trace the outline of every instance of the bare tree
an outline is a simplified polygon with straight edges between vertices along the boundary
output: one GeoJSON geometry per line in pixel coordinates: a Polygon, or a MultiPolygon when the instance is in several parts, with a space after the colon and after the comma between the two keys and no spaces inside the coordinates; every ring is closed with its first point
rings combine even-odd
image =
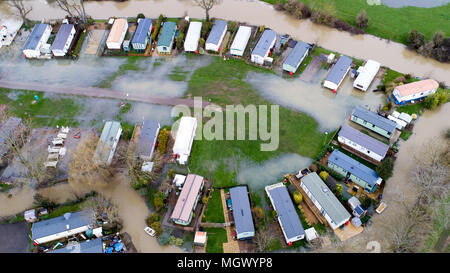
{"type": "Polygon", "coordinates": [[[220,0],[194,0],[195,4],[200,7],[204,9],[206,14],[206,21],[209,21],[209,12],[214,6],[215,5],[220,3],[220,0]]]}
{"type": "Polygon", "coordinates": [[[86,0],[55,0],[56,5],[60,8],[65,12],[66,12],[68,16],[73,18],[78,17],[80,20],[83,26],[86,26],[88,22],[88,18],[84,5],[84,1],[86,0]]]}
{"type": "Polygon", "coordinates": [[[17,15],[21,17],[24,23],[24,24],[28,26],[28,19],[26,18],[28,14],[32,11],[32,7],[26,7],[24,4],[25,1],[21,0],[8,0],[7,2],[8,6],[14,10],[13,12],[17,15]]]}
{"type": "Polygon", "coordinates": [[[119,211],[117,205],[109,198],[104,197],[103,195],[98,194],[93,197],[88,198],[82,205],[82,209],[92,208],[95,213],[95,217],[94,222],[99,218],[110,223],[112,225],[121,225],[123,221],[122,220],[119,215],[119,211]]]}
{"type": "Polygon", "coordinates": [[[263,252],[269,245],[273,238],[273,235],[266,229],[261,229],[259,230],[258,230],[253,239],[259,252],[263,252]]]}

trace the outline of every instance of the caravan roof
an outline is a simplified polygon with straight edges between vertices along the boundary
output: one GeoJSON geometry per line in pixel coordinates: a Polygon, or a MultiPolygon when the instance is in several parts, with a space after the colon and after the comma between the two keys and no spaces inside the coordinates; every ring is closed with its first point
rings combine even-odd
{"type": "Polygon", "coordinates": [[[377,154],[382,156],[386,155],[387,152],[389,148],[389,146],[368,135],[363,133],[358,130],[353,128],[348,125],[343,125],[340,131],[339,132],[339,136],[341,136],[348,139],[357,144],[377,154]]]}
{"type": "Polygon", "coordinates": [[[49,26],[48,24],[37,24],[33,29],[32,33],[31,34],[27,40],[23,48],[23,50],[32,49],[30,50],[35,50],[39,44],[40,41],[42,37],[46,30],[49,26]]]}
{"type": "Polygon", "coordinates": [[[147,37],[147,34],[150,29],[152,26],[152,20],[151,20],[147,18],[142,18],[144,19],[140,19],[139,23],[132,40],[132,43],[139,43],[144,44],[147,37]]]}
{"type": "Polygon", "coordinates": [[[376,126],[391,133],[393,133],[397,125],[396,122],[390,120],[379,115],[378,114],[367,109],[362,106],[358,105],[359,106],[356,106],[352,113],[352,115],[361,119],[367,121],[376,126]]]}
{"type": "Polygon", "coordinates": [[[365,65],[361,68],[362,70],[354,81],[353,86],[356,88],[362,89],[362,90],[366,91],[372,81],[378,72],[378,71],[380,67],[380,63],[377,62],[372,60],[368,60],[365,65]]]}
{"type": "Polygon", "coordinates": [[[231,49],[236,49],[242,51],[244,51],[247,45],[248,41],[250,37],[251,31],[251,27],[245,26],[240,26],[236,35],[231,46],[231,49]]]}
{"type": "Polygon", "coordinates": [[[252,55],[257,55],[263,57],[265,57],[267,53],[270,49],[270,47],[273,41],[276,37],[276,33],[272,30],[269,29],[265,30],[258,42],[256,46],[252,52],[252,55]]]}
{"type": "Polygon", "coordinates": [[[236,230],[238,234],[248,232],[254,232],[254,228],[252,215],[250,207],[250,202],[248,196],[247,188],[244,186],[238,186],[229,189],[232,205],[232,210],[235,222],[236,230]]]}
{"type": "Polygon", "coordinates": [[[305,54],[311,47],[310,45],[302,41],[298,41],[295,46],[291,52],[286,59],[284,63],[285,64],[287,64],[293,67],[297,67],[301,61],[303,56],[305,55],[305,54]]]}
{"type": "Polygon", "coordinates": [[[180,120],[179,126],[177,132],[175,142],[173,148],[174,153],[184,154],[188,154],[190,153],[190,149],[191,139],[195,137],[195,132],[197,123],[197,119],[193,117],[182,117],[180,120]]]}
{"type": "Polygon", "coordinates": [[[214,23],[213,28],[212,28],[208,37],[206,41],[207,45],[209,43],[216,45],[220,42],[222,35],[227,26],[227,22],[223,20],[216,20],[214,23]]]}
{"type": "Polygon", "coordinates": [[[341,55],[341,56],[336,63],[332,68],[325,80],[326,81],[332,82],[338,85],[346,74],[352,63],[352,59],[344,55],[341,55]]]}
{"type": "Polygon", "coordinates": [[[198,47],[198,43],[200,38],[202,25],[202,22],[191,22],[189,25],[188,31],[185,39],[184,46],[185,51],[196,51],[198,47]]]}
{"type": "Polygon", "coordinates": [[[171,218],[183,221],[188,221],[195,204],[196,200],[201,188],[203,180],[203,177],[198,175],[192,174],[188,174],[185,181],[179,197],[173,210],[171,218]]]}
{"type": "Polygon", "coordinates": [[[51,47],[51,50],[63,50],[68,39],[74,26],[73,24],[62,24],[51,47]]]}

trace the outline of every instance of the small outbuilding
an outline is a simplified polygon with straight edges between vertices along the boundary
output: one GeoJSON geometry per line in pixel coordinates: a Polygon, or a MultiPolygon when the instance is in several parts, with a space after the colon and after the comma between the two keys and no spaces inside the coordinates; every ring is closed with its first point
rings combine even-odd
{"type": "Polygon", "coordinates": [[[128,30],[128,23],[126,19],[122,18],[117,18],[119,19],[115,19],[107,39],[106,44],[108,49],[112,49],[117,50],[121,49],[121,47],[125,37],[128,30]]]}
{"type": "Polygon", "coordinates": [[[139,20],[137,28],[135,32],[131,43],[134,49],[138,51],[145,51],[149,42],[150,44],[151,42],[152,20],[151,20],[147,18],[141,18],[139,20]]]}
{"type": "Polygon", "coordinates": [[[28,210],[24,212],[24,219],[28,222],[32,223],[37,221],[38,220],[38,216],[35,209],[30,209],[32,210],[28,210]]]}
{"type": "Polygon", "coordinates": [[[336,92],[339,87],[350,69],[352,63],[352,59],[351,58],[344,55],[341,55],[337,62],[334,64],[327,76],[324,82],[324,87],[328,88],[336,92]]]}
{"type": "Polygon", "coordinates": [[[423,80],[401,85],[395,87],[392,93],[396,104],[404,104],[411,101],[420,99],[428,96],[435,93],[439,87],[439,83],[432,79],[423,80]]]}
{"type": "Polygon", "coordinates": [[[184,50],[187,52],[195,52],[197,51],[200,38],[201,34],[202,22],[190,22],[188,30],[185,38],[184,45],[184,50]]]}
{"type": "Polygon", "coordinates": [[[157,52],[160,54],[170,54],[172,51],[173,44],[176,31],[176,24],[177,23],[168,21],[163,23],[162,29],[159,35],[157,46],[157,52]]]}
{"type": "Polygon", "coordinates": [[[245,26],[240,26],[235,36],[232,44],[230,48],[230,54],[237,56],[243,56],[244,53],[251,35],[251,27],[245,26]]]}
{"type": "Polygon", "coordinates": [[[179,164],[186,164],[190,154],[193,142],[195,137],[197,126],[197,119],[193,117],[181,117],[179,125],[176,135],[175,140],[173,147],[173,152],[179,164]]]}
{"type": "Polygon", "coordinates": [[[211,51],[220,52],[220,46],[227,31],[227,22],[223,20],[216,20],[210,32],[205,44],[205,49],[211,51]]]}
{"type": "Polygon", "coordinates": [[[264,31],[257,44],[253,50],[251,56],[251,61],[255,63],[260,65],[264,65],[264,62],[267,60],[271,61],[271,57],[267,57],[271,54],[271,50],[275,44],[276,40],[276,33],[272,30],[268,29],[264,31]]]}
{"type": "Polygon", "coordinates": [[[372,60],[368,60],[365,64],[364,66],[359,67],[357,71],[358,75],[355,80],[353,84],[353,87],[363,91],[367,91],[368,88],[377,74],[379,70],[381,64],[377,62],[372,60]]]}
{"type": "Polygon", "coordinates": [[[207,232],[201,231],[196,231],[194,239],[194,244],[198,246],[204,247],[206,245],[207,239],[207,232]]]}
{"type": "Polygon", "coordinates": [[[69,49],[75,36],[76,32],[75,28],[73,24],[62,24],[51,47],[51,50],[54,56],[56,56],[60,57],[65,56],[69,49]]]}
{"type": "Polygon", "coordinates": [[[309,228],[305,230],[306,240],[309,242],[319,238],[319,236],[317,232],[314,228],[315,227],[310,227],[312,228],[309,228]]]}
{"type": "Polygon", "coordinates": [[[295,73],[300,65],[308,54],[311,47],[310,45],[304,42],[300,41],[298,42],[297,42],[295,46],[284,62],[283,65],[283,70],[284,70],[291,73],[295,73]]]}
{"type": "Polygon", "coordinates": [[[47,42],[50,36],[52,29],[51,25],[45,24],[37,24],[33,29],[33,30],[26,42],[23,48],[23,53],[26,58],[36,58],[40,56],[41,54],[41,49],[47,42]]]}

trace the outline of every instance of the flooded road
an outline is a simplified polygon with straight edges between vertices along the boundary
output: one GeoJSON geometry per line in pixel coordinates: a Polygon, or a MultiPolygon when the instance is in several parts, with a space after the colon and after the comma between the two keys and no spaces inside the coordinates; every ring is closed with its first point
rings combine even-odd
{"type": "MultiPolygon", "coordinates": [[[[316,43],[322,47],[361,59],[373,59],[388,67],[403,73],[409,73],[422,77],[431,77],[439,81],[443,81],[450,85],[450,64],[444,64],[428,58],[423,57],[409,50],[402,44],[387,41],[371,35],[354,35],[319,25],[315,25],[309,20],[297,20],[273,9],[271,5],[257,1],[224,0],[210,11],[210,16],[249,23],[255,25],[264,25],[273,29],[280,34],[287,33],[300,40],[311,43],[316,43]]],[[[162,14],[169,17],[180,17],[186,15],[197,18],[204,18],[204,11],[200,8],[192,5],[192,0],[166,0],[162,1],[142,0],[131,0],[126,2],[118,3],[111,1],[97,1],[87,2],[85,6],[87,13],[94,18],[107,18],[111,16],[123,16],[134,17],[141,12],[150,18],[155,18],[162,14]]],[[[63,18],[65,15],[61,10],[43,3],[43,1],[32,1],[33,9],[29,15],[30,19],[37,20],[63,18]]],[[[8,13],[3,3],[3,12],[8,13]]]]}

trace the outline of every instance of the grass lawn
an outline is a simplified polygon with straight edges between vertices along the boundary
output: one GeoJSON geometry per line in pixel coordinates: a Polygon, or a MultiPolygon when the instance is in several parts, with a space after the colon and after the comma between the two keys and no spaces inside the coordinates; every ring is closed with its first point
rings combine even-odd
{"type": "Polygon", "coordinates": [[[271,252],[282,249],[283,248],[280,239],[277,237],[276,237],[272,239],[271,240],[265,249],[265,251],[271,252]]]}
{"type": "Polygon", "coordinates": [[[401,132],[400,137],[401,138],[406,141],[409,137],[413,134],[412,131],[407,131],[405,130],[401,132]]]}
{"type": "Polygon", "coordinates": [[[14,90],[0,88],[0,104],[5,104],[10,106],[14,115],[23,118],[30,116],[34,127],[56,127],[56,125],[62,125],[74,127],[78,125],[78,123],[74,118],[82,111],[82,105],[77,104],[73,99],[68,97],[52,98],[44,98],[44,93],[32,91],[20,90],[16,100],[11,99],[8,95],[14,90]],[[40,100],[33,104],[32,104],[35,95],[39,96],[40,100]]]}
{"type": "MultiPolygon", "coordinates": [[[[312,158],[319,153],[326,136],[318,130],[318,124],[312,117],[280,106],[279,111],[279,132],[280,138],[278,150],[261,153],[260,148],[261,140],[228,140],[218,141],[198,140],[194,141],[189,165],[192,172],[209,177],[214,177],[214,186],[219,187],[232,186],[236,184],[235,177],[241,162],[248,160],[259,164],[282,153],[297,153],[303,156],[312,158]]],[[[252,71],[267,73],[273,73],[272,71],[249,65],[241,60],[234,60],[223,61],[218,56],[207,66],[197,69],[192,75],[188,83],[188,89],[185,96],[201,96],[204,101],[210,101],[222,106],[229,105],[270,105],[271,103],[261,97],[258,93],[245,79],[247,72],[252,71]]]]}
{"type": "Polygon", "coordinates": [[[399,113],[404,112],[410,114],[415,114],[420,115],[423,111],[425,107],[424,104],[424,102],[419,102],[421,103],[410,104],[399,106],[396,109],[396,111],[401,112],[399,113]]]}
{"type": "Polygon", "coordinates": [[[59,207],[55,209],[52,211],[47,215],[42,216],[41,219],[49,219],[61,216],[65,214],[65,213],[72,212],[80,211],[81,209],[81,203],[80,203],[72,205],[59,207]]]}
{"type": "Polygon", "coordinates": [[[223,223],[225,222],[221,197],[220,190],[216,189],[212,194],[210,199],[209,199],[207,208],[205,214],[205,222],[212,223],[223,223]]]}
{"type": "MultiPolygon", "coordinates": [[[[431,8],[404,7],[402,8],[392,8],[382,5],[368,5],[366,0],[300,0],[314,10],[322,10],[335,15],[337,17],[355,26],[355,18],[362,10],[366,11],[369,18],[369,25],[365,32],[373,35],[405,44],[409,30],[415,29],[424,34],[427,40],[433,35],[433,33],[440,30],[447,31],[447,36],[450,28],[450,22],[448,15],[450,12],[450,3],[444,6],[431,8]]],[[[278,0],[262,0],[264,1],[273,4],[278,0]]]]}
{"type": "Polygon", "coordinates": [[[209,253],[223,253],[223,243],[227,242],[227,237],[226,230],[222,228],[204,228],[207,233],[207,243],[206,252],[209,253]]]}
{"type": "Polygon", "coordinates": [[[14,187],[15,186],[7,184],[1,183],[0,184],[0,192],[4,192],[14,187]]]}
{"type": "Polygon", "coordinates": [[[126,58],[127,62],[119,66],[119,69],[115,72],[111,74],[107,77],[103,79],[100,83],[96,85],[96,87],[103,88],[111,88],[112,84],[113,81],[117,78],[125,74],[129,71],[137,71],[141,70],[141,67],[137,64],[137,60],[143,57],[135,56],[121,56],[116,58],[126,58]]]}

